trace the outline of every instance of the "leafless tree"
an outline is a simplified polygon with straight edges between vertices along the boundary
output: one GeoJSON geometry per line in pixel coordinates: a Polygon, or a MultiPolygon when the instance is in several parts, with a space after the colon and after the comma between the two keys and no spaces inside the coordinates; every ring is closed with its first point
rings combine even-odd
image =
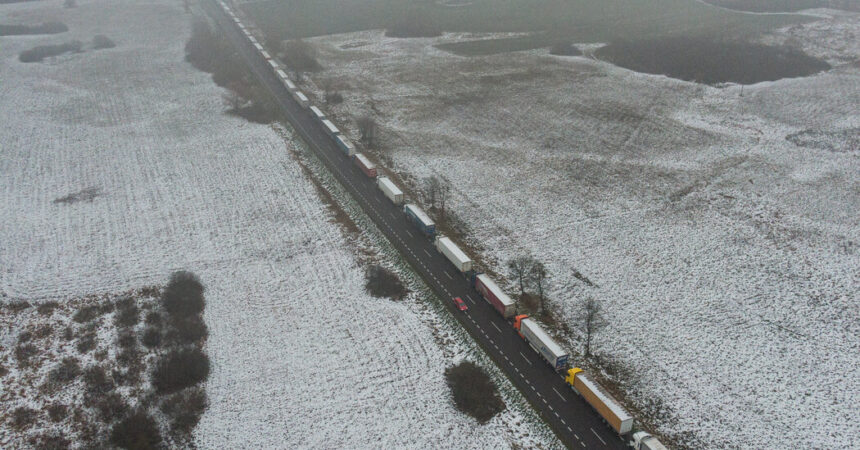
{"type": "Polygon", "coordinates": [[[545,313],[545,303],[544,290],[549,274],[544,264],[540,261],[534,260],[529,270],[528,276],[529,284],[533,285],[536,289],[539,297],[541,313],[545,313]]]}
{"type": "Polygon", "coordinates": [[[438,193],[437,191],[437,196],[439,204],[439,209],[440,217],[444,220],[446,216],[446,205],[448,200],[450,196],[451,189],[449,183],[443,182],[440,187],[438,193]]]}
{"type": "Polygon", "coordinates": [[[377,140],[378,128],[376,121],[370,116],[365,115],[357,119],[356,122],[361,135],[360,139],[362,143],[371,148],[376,147],[377,140]]]}
{"type": "Polygon", "coordinates": [[[585,356],[591,356],[591,346],[593,337],[609,323],[603,318],[601,304],[589,296],[582,304],[580,312],[577,318],[585,335],[585,356]]]}
{"type": "Polygon", "coordinates": [[[533,266],[534,260],[531,256],[523,255],[522,256],[518,256],[508,261],[508,267],[510,276],[518,282],[520,289],[520,296],[524,295],[525,291],[525,283],[526,283],[530,268],[533,266]]]}
{"type": "Polygon", "coordinates": [[[422,190],[425,198],[425,202],[429,204],[431,208],[435,208],[437,203],[437,194],[440,188],[441,184],[439,177],[433,176],[423,178],[422,183],[422,190]]]}

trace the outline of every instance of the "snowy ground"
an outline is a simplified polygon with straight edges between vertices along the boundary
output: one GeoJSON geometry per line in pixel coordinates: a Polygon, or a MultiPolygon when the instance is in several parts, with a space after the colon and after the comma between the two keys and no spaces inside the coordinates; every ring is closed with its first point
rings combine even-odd
{"type": "Polygon", "coordinates": [[[860,14],[818,10],[834,18],[773,32],[765,41],[801,40],[805,49],[835,65],[834,70],[808,78],[717,88],[631,72],[587,57],[554,57],[541,50],[468,58],[440,51],[432,45],[472,38],[463,34],[424,39],[387,39],[380,30],[311,38],[325,70],[313,75],[313,84],[338,86],[347,101],[333,109],[342,126],[356,136],[354,117],[370,114],[381,124],[382,160],[391,160],[393,169],[411,179],[437,174],[450,179],[454,192],[452,207],[471,229],[471,245],[484,249],[483,258],[502,273],[508,257],[529,251],[545,262],[554,276],[551,294],[556,310],[570,322],[579,301],[587,295],[600,299],[611,324],[598,338],[599,350],[622,360],[641,380],[634,401],[661,398],[675,416],[661,425],[669,435],[692,431],[701,441],[728,448],[770,448],[797,441],[810,448],[846,448],[860,445],[853,421],[860,395],[860,311],[857,294],[860,289],[860,156],[860,71],[856,36],[860,14]],[[596,284],[588,287],[571,275],[576,269],[596,284]]]}
{"type": "MultiPolygon", "coordinates": [[[[78,0],[78,8],[64,9],[60,1],[44,1],[0,6],[5,23],[62,20],[71,30],[63,35],[3,38],[0,48],[0,147],[0,212],[4,225],[0,230],[0,293],[3,301],[26,300],[32,303],[120,291],[163,282],[172,271],[182,269],[197,273],[207,288],[205,318],[211,332],[206,347],[214,368],[206,387],[211,403],[195,433],[203,448],[354,448],[555,446],[558,442],[520,406],[523,401],[506,389],[505,400],[511,408],[482,427],[454,409],[442,372],[460,357],[481,358],[463,336],[446,330],[452,323],[415,293],[400,303],[365,295],[363,273],[352,237],[376,252],[372,235],[350,236],[340,230],[297,161],[295,145],[286,131],[249,123],[222,113],[221,90],[205,75],[183,61],[183,47],[191,28],[180,3],[164,1],[128,2],[78,0]],[[17,54],[34,46],[76,39],[88,41],[96,34],[105,34],[117,43],[117,48],[56,57],[39,64],[20,64],[17,54]],[[79,192],[76,202],[53,201],[79,192]]],[[[389,265],[397,265],[381,252],[374,257],[389,265]]]]}

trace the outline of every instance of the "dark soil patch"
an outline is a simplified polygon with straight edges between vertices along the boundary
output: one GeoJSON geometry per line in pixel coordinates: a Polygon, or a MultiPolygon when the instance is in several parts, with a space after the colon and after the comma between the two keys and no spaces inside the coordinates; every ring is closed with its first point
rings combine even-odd
{"type": "Polygon", "coordinates": [[[860,4],[854,0],[705,0],[705,2],[713,5],[741,11],[758,12],[792,12],[806,9],[827,7],[831,8],[855,11],[860,11],[860,4]]]}
{"type": "Polygon", "coordinates": [[[83,45],[81,41],[72,41],[61,44],[55,45],[36,46],[32,49],[24,51],[19,54],[19,60],[24,63],[41,62],[47,58],[61,55],[67,53],[78,53],[82,51],[83,45]]]}
{"type": "Polygon", "coordinates": [[[377,265],[372,265],[367,269],[366,274],[367,281],[366,286],[367,291],[372,295],[376,297],[388,297],[397,300],[401,299],[406,295],[408,291],[400,280],[397,275],[381,266],[377,265]]]}
{"type": "Polygon", "coordinates": [[[72,204],[83,201],[91,202],[97,197],[101,195],[101,189],[96,187],[89,187],[78,192],[72,193],[54,200],[54,203],[72,204]]]}
{"type": "Polygon", "coordinates": [[[505,405],[490,377],[479,367],[471,362],[464,362],[446,370],[446,376],[447,382],[452,391],[453,397],[457,408],[463,412],[473,417],[481,423],[485,423],[498,413],[505,409],[505,405]]]}
{"type": "Polygon", "coordinates": [[[729,82],[748,84],[809,75],[830,69],[831,65],[796,50],[785,47],[774,47],[750,43],[708,40],[704,38],[673,37],[652,40],[630,41],[620,41],[599,49],[596,53],[598,57],[628,69],[645,73],[665,75],[674,78],[708,84],[729,82]]]}
{"type": "Polygon", "coordinates": [[[49,22],[37,25],[4,25],[0,24],[0,36],[23,35],[48,34],[56,34],[66,32],[68,31],[68,27],[64,24],[59,22],[49,22]]]}

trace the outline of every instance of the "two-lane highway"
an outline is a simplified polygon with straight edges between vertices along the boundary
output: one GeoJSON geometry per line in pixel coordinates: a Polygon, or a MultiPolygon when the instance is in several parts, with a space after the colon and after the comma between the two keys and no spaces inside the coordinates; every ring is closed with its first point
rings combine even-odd
{"type": "Polygon", "coordinates": [[[319,157],[330,172],[353,197],[364,211],[414,270],[442,300],[455,317],[549,424],[563,443],[572,448],[625,448],[625,444],[591,407],[566,385],[562,376],[554,371],[518,334],[511,323],[501,317],[492,306],[483,299],[449,261],[437,251],[432,241],[424,236],[407,218],[400,207],[396,206],[377,188],[375,180],[368,177],[343,153],[326,133],[321,123],[308,111],[295,102],[268,62],[252,44],[216,1],[203,1],[203,6],[218,23],[228,39],[239,51],[261,83],[269,89],[299,136],[319,157]],[[451,299],[458,296],[463,298],[469,308],[464,313],[456,309],[451,299]]]}

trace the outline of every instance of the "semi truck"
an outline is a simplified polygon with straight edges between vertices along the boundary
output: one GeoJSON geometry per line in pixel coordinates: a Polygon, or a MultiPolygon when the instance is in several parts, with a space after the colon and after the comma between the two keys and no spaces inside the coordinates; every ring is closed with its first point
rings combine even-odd
{"type": "Polygon", "coordinates": [[[515,317],[514,327],[532,348],[536,351],[557,371],[561,371],[567,368],[569,354],[560,347],[542,328],[535,320],[528,317],[528,315],[519,315],[515,317]]]}
{"type": "Polygon", "coordinates": [[[272,59],[270,54],[265,50],[261,50],[260,52],[263,57],[267,60],[271,60],[272,59]]]}
{"type": "Polygon", "coordinates": [[[357,153],[353,156],[355,164],[369,177],[374,178],[377,176],[377,170],[375,164],[372,162],[361,153],[357,153]]]}
{"type": "Polygon", "coordinates": [[[640,431],[633,434],[633,450],[667,450],[669,449],[653,436],[646,432],[640,431]]]}
{"type": "Polygon", "coordinates": [[[582,369],[578,368],[572,368],[568,370],[565,380],[573,389],[573,390],[588,402],[600,415],[620,436],[630,432],[633,426],[633,417],[623,409],[619,403],[608,394],[604,392],[600,386],[588,377],[582,369]]]}
{"type": "Polygon", "coordinates": [[[416,205],[412,204],[406,204],[404,207],[404,212],[415,225],[426,235],[431,237],[435,235],[435,224],[427,214],[416,205]]]}
{"type": "Polygon", "coordinates": [[[493,280],[485,274],[476,274],[473,284],[475,288],[485,300],[491,304],[504,318],[510,318],[516,313],[515,303],[505,292],[501,290],[493,280]]]}
{"type": "Polygon", "coordinates": [[[404,200],[404,194],[389,178],[385,177],[377,177],[377,184],[380,190],[396,205],[401,205],[404,200]]]}
{"type": "Polygon", "coordinates": [[[473,261],[463,252],[448,238],[442,235],[436,237],[435,245],[437,250],[445,256],[448,260],[452,262],[459,271],[465,273],[471,271],[473,266],[473,261]]]}
{"type": "Polygon", "coordinates": [[[289,78],[285,77],[282,79],[285,86],[288,90],[291,94],[292,93],[297,90],[296,86],[289,78]]]}
{"type": "Polygon", "coordinates": [[[322,122],[327,133],[328,134],[333,137],[339,135],[340,131],[330,120],[324,119],[323,118],[322,122]]]}
{"type": "Polygon", "coordinates": [[[349,139],[342,135],[340,135],[335,137],[335,141],[338,146],[346,155],[351,157],[356,154],[356,150],[354,145],[349,139]]]}
{"type": "Polygon", "coordinates": [[[275,60],[271,59],[268,59],[268,61],[271,67],[276,71],[280,70],[278,64],[275,60]]]}

